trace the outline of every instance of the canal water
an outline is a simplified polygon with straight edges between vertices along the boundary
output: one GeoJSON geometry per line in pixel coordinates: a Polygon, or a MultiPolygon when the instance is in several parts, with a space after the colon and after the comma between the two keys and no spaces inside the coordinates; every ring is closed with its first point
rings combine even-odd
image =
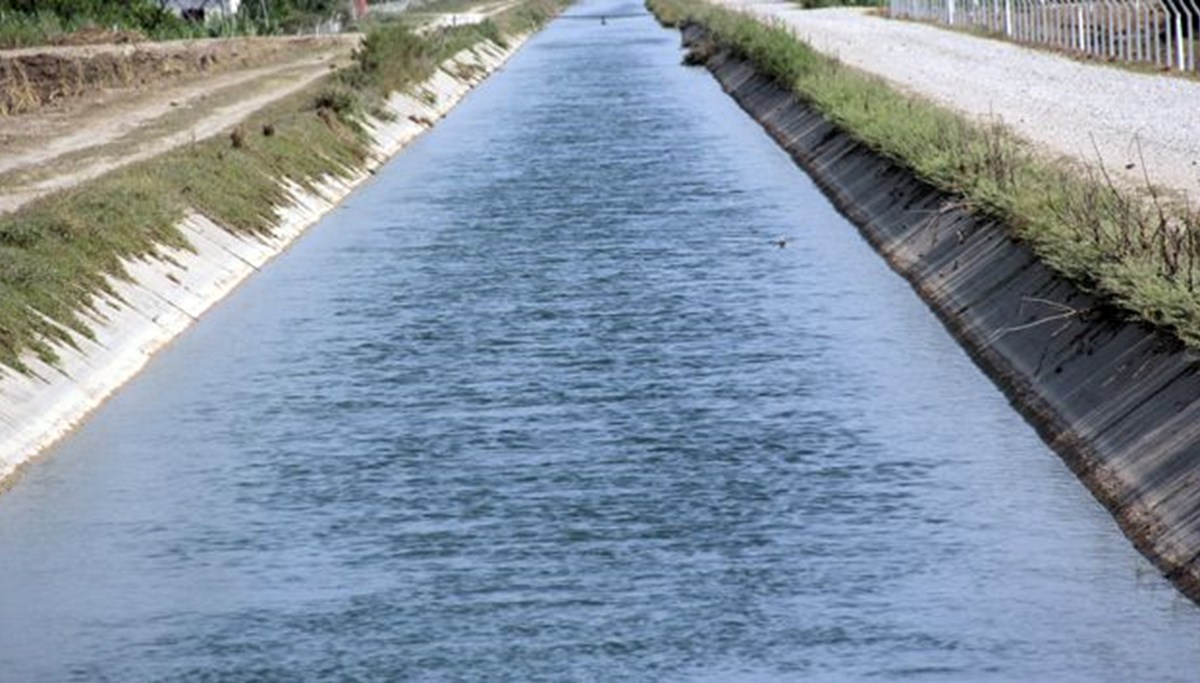
{"type": "MultiPolygon", "coordinates": [[[[646,18],[555,22],[438,127],[176,344],[0,498],[0,680],[262,680],[1190,680],[1200,671],[1200,616],[1134,552],[1107,515],[973,365],[918,299],[705,72],[679,66],[678,36],[646,18]]],[[[571,14],[637,13],[635,4],[597,0],[572,7],[571,14]]]]}

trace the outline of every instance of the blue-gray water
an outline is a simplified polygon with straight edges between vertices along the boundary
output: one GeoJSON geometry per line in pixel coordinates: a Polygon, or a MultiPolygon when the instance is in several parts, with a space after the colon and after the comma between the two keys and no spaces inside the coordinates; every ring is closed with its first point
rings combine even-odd
{"type": "MultiPolygon", "coordinates": [[[[680,67],[676,36],[646,19],[556,22],[428,136],[156,360],[148,370],[0,498],[0,680],[760,680],[896,678],[923,680],[1190,680],[1200,673],[1200,617],[1133,551],[1106,514],[1018,417],[919,301],[705,72],[680,67]]],[[[637,11],[635,5],[591,1],[572,13],[637,11]]]]}

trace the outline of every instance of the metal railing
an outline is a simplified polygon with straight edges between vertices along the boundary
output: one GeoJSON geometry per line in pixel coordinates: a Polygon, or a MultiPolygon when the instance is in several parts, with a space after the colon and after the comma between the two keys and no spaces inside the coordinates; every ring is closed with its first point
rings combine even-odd
{"type": "Polygon", "coordinates": [[[959,27],[980,29],[1018,42],[1049,47],[1087,55],[1104,60],[1144,63],[1181,71],[1197,72],[1197,35],[1200,31],[1200,3],[1195,0],[888,0],[891,16],[938,22],[959,27]]]}

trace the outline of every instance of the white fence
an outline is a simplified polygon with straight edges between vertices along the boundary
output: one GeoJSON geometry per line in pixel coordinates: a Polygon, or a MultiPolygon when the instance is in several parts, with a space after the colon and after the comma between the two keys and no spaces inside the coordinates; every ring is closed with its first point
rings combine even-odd
{"type": "Polygon", "coordinates": [[[1147,63],[1166,69],[1197,72],[1197,34],[1200,27],[1200,1],[1192,0],[888,0],[892,16],[932,21],[960,27],[981,29],[1016,41],[1087,54],[1099,59],[1147,63]]]}

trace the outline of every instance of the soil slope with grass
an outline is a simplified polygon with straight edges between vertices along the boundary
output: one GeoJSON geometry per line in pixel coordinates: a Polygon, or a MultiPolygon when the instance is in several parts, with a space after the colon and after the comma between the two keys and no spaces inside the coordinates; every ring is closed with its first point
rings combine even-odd
{"type": "Polygon", "coordinates": [[[978,121],[998,120],[1050,156],[1061,155],[1095,166],[1102,160],[1115,179],[1134,188],[1144,187],[1147,179],[1163,188],[1187,193],[1192,200],[1200,202],[1200,117],[1194,114],[1200,98],[1200,82],[1177,75],[1141,73],[1101,63],[1082,62],[1063,55],[921,23],[895,20],[862,10],[845,7],[806,11],[792,3],[769,0],[717,0],[723,6],[747,11],[766,21],[779,21],[820,53],[887,80],[893,86],[930,99],[978,121]]]}
{"type": "Polygon", "coordinates": [[[37,199],[0,218],[0,479],[71,427],[147,361],[148,357],[327,211],[377,166],[430,126],[560,7],[554,0],[528,0],[482,24],[416,34],[401,24],[380,26],[368,34],[350,66],[332,72],[243,118],[236,126],[156,156],[124,165],[95,179],[37,199]]]}

